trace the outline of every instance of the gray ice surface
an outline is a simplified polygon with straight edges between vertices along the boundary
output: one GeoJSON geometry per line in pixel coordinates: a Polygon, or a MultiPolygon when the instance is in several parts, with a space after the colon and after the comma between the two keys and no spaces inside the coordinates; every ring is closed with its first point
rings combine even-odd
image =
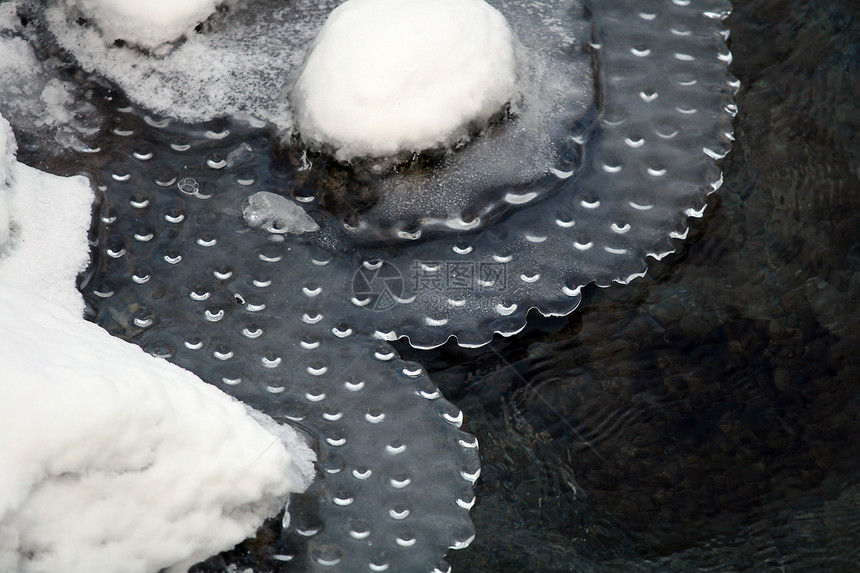
{"type": "Polygon", "coordinates": [[[99,174],[98,185],[103,194],[96,226],[97,262],[82,289],[98,311],[97,321],[109,331],[196,373],[204,380],[282,422],[301,426],[313,437],[321,475],[303,496],[292,503],[284,545],[287,549],[272,559],[289,560],[297,570],[362,571],[386,567],[393,571],[446,570],[442,560],[449,547],[465,547],[475,534],[468,511],[474,501],[472,486],[480,472],[477,440],[459,429],[462,413],[442,396],[419,364],[403,362],[389,345],[362,332],[358,324],[343,321],[328,301],[338,299],[326,280],[331,269],[341,269],[332,255],[305,241],[306,235],[281,234],[246,225],[247,206],[263,193],[256,189],[288,186],[288,181],[276,179],[258,164],[268,164],[269,142],[259,132],[243,131],[238,123],[214,136],[203,130],[144,120],[130,107],[118,110],[110,122],[120,134],[102,149],[114,157],[99,174]],[[221,159],[240,147],[246,151],[231,167],[221,159]]]}

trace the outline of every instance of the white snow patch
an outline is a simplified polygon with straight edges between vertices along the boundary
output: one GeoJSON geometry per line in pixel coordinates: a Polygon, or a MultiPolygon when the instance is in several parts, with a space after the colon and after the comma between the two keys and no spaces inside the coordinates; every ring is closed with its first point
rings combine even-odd
{"type": "Polygon", "coordinates": [[[0,29],[10,28],[16,25],[17,21],[17,7],[15,2],[7,2],[0,4],[0,29]]]}
{"type": "Polygon", "coordinates": [[[15,162],[16,147],[11,127],[6,119],[0,116],[0,257],[4,253],[8,244],[10,232],[10,220],[8,202],[8,196],[11,185],[12,168],[15,162]]]}
{"type": "Polygon", "coordinates": [[[99,28],[106,43],[111,44],[116,40],[121,40],[147,48],[154,48],[164,43],[176,40],[214,13],[221,0],[65,0],[66,4],[76,8],[87,18],[92,20],[99,28]]]}
{"type": "Polygon", "coordinates": [[[467,125],[484,123],[515,97],[517,41],[504,16],[482,0],[347,0],[332,12],[310,49],[292,95],[298,129],[306,143],[326,144],[335,148],[338,159],[347,160],[357,156],[389,156],[401,152],[446,147],[469,136],[467,125]]]}
{"type": "MultiPolygon", "coordinates": [[[[11,232],[9,240],[9,252],[0,257],[0,289],[12,288],[36,294],[56,303],[77,317],[82,317],[84,306],[82,298],[75,288],[76,275],[87,265],[89,253],[87,234],[90,223],[90,206],[94,197],[88,181],[85,177],[63,178],[44,173],[14,161],[7,166],[12,186],[5,191],[8,202],[11,232]]],[[[7,335],[2,335],[0,339],[4,341],[7,335]]],[[[20,311],[11,314],[25,314],[20,311]]]]}
{"type": "Polygon", "coordinates": [[[96,571],[152,573],[168,567],[177,572],[252,535],[261,522],[281,509],[289,492],[305,490],[313,476],[313,454],[291,428],[281,426],[177,367],[115,337],[81,318],[82,301],[74,286],[75,275],[88,260],[86,235],[93,192],[83,177],[59,178],[13,162],[14,142],[5,120],[0,120],[2,182],[11,181],[11,189],[0,190],[8,201],[12,230],[5,253],[0,256],[0,436],[4,436],[0,450],[0,571],[82,573],[96,571]]]}

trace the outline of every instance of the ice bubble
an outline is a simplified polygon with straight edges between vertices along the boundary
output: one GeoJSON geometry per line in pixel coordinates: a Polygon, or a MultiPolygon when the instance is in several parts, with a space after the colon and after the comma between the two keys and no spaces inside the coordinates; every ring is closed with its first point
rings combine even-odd
{"type": "Polygon", "coordinates": [[[243,206],[243,217],[247,225],[255,228],[262,227],[269,232],[282,234],[289,233],[298,234],[320,230],[319,226],[301,207],[282,196],[271,192],[259,192],[248,197],[243,206]]]}
{"type": "Polygon", "coordinates": [[[516,97],[518,41],[503,15],[482,0],[349,0],[333,10],[308,51],[305,64],[291,93],[297,127],[305,143],[333,147],[337,158],[344,161],[361,156],[386,157],[403,151],[412,152],[449,146],[467,138],[471,127],[485,123],[516,97]]]}
{"type": "MultiPolygon", "coordinates": [[[[228,2],[230,11],[222,17],[213,18],[213,27],[187,35],[170,50],[155,49],[156,55],[107,43],[94,26],[81,26],[70,16],[68,7],[61,2],[36,3],[33,19],[44,23],[49,41],[57,43],[78,66],[111,82],[133,101],[146,108],[151,115],[196,123],[223,116],[248,115],[275,123],[284,130],[292,126],[283,96],[302,61],[302,49],[311,41],[327,15],[337,4],[337,0],[256,0],[252,2],[228,2]]],[[[38,45],[39,30],[27,31],[38,45]]],[[[19,122],[6,114],[16,127],[19,122]]],[[[0,81],[0,101],[3,85],[0,81]]]]}
{"type": "Polygon", "coordinates": [[[116,40],[122,40],[146,48],[152,49],[162,44],[176,40],[214,13],[218,5],[225,2],[221,0],[66,0],[66,4],[78,10],[87,18],[93,21],[100,30],[107,44],[111,44],[116,40]]]}

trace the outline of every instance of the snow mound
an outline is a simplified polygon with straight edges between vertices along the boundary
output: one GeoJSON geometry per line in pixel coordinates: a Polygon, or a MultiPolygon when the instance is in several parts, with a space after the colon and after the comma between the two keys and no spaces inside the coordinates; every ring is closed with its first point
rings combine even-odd
{"type": "Polygon", "coordinates": [[[286,445],[249,415],[246,407],[185,371],[107,334],[96,325],[82,321],[58,305],[23,290],[0,287],[0,361],[4,368],[4,382],[0,387],[0,435],[11,437],[0,451],[0,571],[84,573],[106,571],[151,573],[172,566],[187,567],[252,536],[262,520],[283,508],[286,494],[307,488],[312,472],[312,455],[290,428],[280,428],[287,437],[286,445]]]}
{"type": "Polygon", "coordinates": [[[224,0],[148,0],[144,2],[140,0],[65,0],[66,4],[79,10],[81,14],[95,23],[102,33],[106,43],[111,44],[116,40],[122,40],[146,48],[152,49],[164,43],[176,40],[214,13],[217,7],[224,0]]]}
{"type": "Polygon", "coordinates": [[[348,0],[332,12],[310,48],[305,63],[291,94],[297,127],[305,143],[332,146],[341,161],[360,156],[385,157],[404,151],[416,151],[449,146],[468,137],[470,124],[481,125],[516,97],[516,54],[518,42],[504,16],[482,0],[348,0]]]}
{"type": "Polygon", "coordinates": [[[5,251],[0,256],[0,435],[0,521],[0,571],[27,573],[108,571],[138,573],[183,569],[252,535],[265,518],[283,509],[288,493],[305,490],[313,477],[313,453],[295,432],[254,411],[186,371],[118,339],[81,318],[83,303],[73,281],[88,259],[87,231],[93,194],[85,177],[59,178],[14,162],[14,138],[0,115],[0,198],[6,199],[12,228],[5,251]]]}

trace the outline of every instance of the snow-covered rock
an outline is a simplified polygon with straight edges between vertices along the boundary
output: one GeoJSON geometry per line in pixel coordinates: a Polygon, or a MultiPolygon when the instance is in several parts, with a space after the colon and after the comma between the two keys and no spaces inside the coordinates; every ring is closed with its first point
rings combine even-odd
{"type": "Polygon", "coordinates": [[[96,24],[102,33],[106,43],[111,44],[116,40],[121,40],[147,48],[154,48],[164,43],[176,40],[214,13],[217,7],[223,0],[64,0],[67,4],[76,8],[87,18],[96,24]]]}
{"type": "Polygon", "coordinates": [[[482,0],[348,0],[332,11],[309,50],[303,68],[291,93],[297,127],[306,143],[333,146],[339,159],[348,160],[357,156],[390,156],[402,151],[417,151],[448,146],[468,137],[471,124],[481,125],[516,97],[517,71],[517,41],[504,16],[482,0]]]}
{"type": "Polygon", "coordinates": [[[313,455],[290,428],[270,422],[265,429],[242,404],[176,366],[146,354],[143,350],[113,337],[95,325],[79,319],[60,306],[28,291],[0,287],[0,360],[4,370],[0,393],[0,538],[0,571],[88,573],[95,571],[153,573],[170,566],[186,568],[253,535],[262,520],[283,508],[286,495],[309,485],[313,455]],[[285,441],[269,431],[277,427],[285,441]]]}
{"type": "Polygon", "coordinates": [[[313,478],[313,453],[295,431],[261,415],[184,370],[116,338],[82,318],[83,302],[73,283],[88,258],[87,232],[93,195],[85,177],[56,177],[14,162],[14,140],[6,122],[0,116],[0,181],[12,181],[11,189],[0,189],[0,197],[8,200],[12,231],[0,260],[0,566],[0,571],[20,573],[93,572],[154,573],[168,567],[177,572],[252,535],[266,517],[278,513],[290,492],[303,491],[313,478]]]}

